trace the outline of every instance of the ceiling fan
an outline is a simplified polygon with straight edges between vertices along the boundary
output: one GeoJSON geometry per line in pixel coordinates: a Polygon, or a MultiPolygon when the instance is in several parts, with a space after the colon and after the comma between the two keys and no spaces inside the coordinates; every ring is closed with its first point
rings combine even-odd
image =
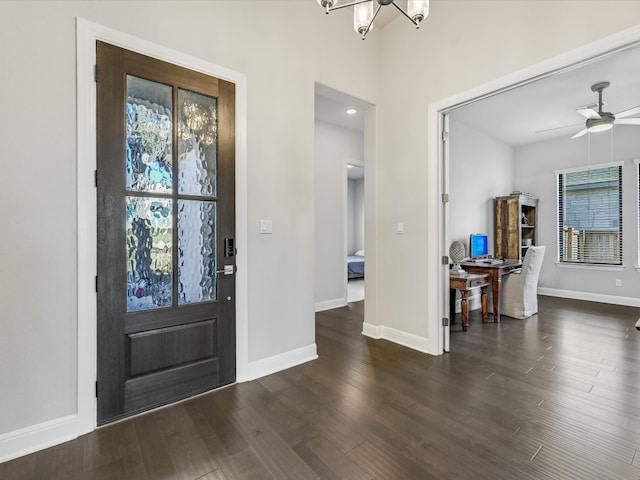
{"type": "Polygon", "coordinates": [[[640,106],[634,107],[615,114],[601,111],[604,105],[602,98],[603,90],[610,86],[610,82],[604,81],[595,84],[591,86],[591,90],[598,93],[598,98],[597,111],[590,106],[580,107],[575,111],[587,118],[585,128],[573,136],[572,139],[580,137],[590,132],[592,133],[605,131],[610,129],[616,124],[640,125],[640,118],[627,118],[640,113],[640,106]]]}

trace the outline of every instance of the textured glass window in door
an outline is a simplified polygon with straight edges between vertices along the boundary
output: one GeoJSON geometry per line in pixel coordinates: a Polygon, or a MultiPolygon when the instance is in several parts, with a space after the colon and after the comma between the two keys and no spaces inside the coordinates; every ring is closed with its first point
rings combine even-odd
{"type": "Polygon", "coordinates": [[[172,207],[173,203],[171,199],[137,197],[127,196],[126,200],[127,300],[127,311],[131,312],[167,306],[172,305],[173,251],[173,218],[172,207]]]}
{"type": "Polygon", "coordinates": [[[211,201],[178,200],[178,292],[179,304],[186,304],[190,303],[216,300],[216,203],[211,201]]]}
{"type": "Polygon", "coordinates": [[[180,89],[178,90],[179,118],[178,151],[178,190],[181,195],[216,196],[217,126],[217,98],[211,97],[180,89]]]}
{"type": "Polygon", "coordinates": [[[172,144],[173,136],[172,113],[172,87],[132,76],[127,76],[126,131],[126,187],[128,191],[170,193],[173,185],[172,172],[172,144]]]}

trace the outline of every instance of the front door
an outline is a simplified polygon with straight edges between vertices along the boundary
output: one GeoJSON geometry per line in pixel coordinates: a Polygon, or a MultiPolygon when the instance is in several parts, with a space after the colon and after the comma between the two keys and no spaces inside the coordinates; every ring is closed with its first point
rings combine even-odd
{"type": "Polygon", "coordinates": [[[102,424],[224,385],[235,382],[235,190],[235,88],[231,83],[107,44],[97,42],[97,122],[98,274],[97,281],[98,303],[98,423],[102,424]]]}

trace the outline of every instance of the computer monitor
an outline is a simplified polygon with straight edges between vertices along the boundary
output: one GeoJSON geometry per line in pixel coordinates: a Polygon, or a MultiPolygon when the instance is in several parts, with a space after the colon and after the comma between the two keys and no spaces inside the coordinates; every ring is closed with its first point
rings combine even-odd
{"type": "Polygon", "coordinates": [[[488,257],[489,255],[488,234],[470,234],[470,249],[469,247],[471,259],[478,258],[488,257]]]}

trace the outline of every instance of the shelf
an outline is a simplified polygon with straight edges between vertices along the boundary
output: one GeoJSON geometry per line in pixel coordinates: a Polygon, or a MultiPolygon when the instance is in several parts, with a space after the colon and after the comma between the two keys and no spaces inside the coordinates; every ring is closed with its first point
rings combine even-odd
{"type": "Polygon", "coordinates": [[[537,244],[537,199],[528,195],[516,195],[495,197],[495,255],[500,258],[517,259],[521,261],[529,248],[537,244]],[[524,243],[531,242],[531,244],[524,243]]]}

